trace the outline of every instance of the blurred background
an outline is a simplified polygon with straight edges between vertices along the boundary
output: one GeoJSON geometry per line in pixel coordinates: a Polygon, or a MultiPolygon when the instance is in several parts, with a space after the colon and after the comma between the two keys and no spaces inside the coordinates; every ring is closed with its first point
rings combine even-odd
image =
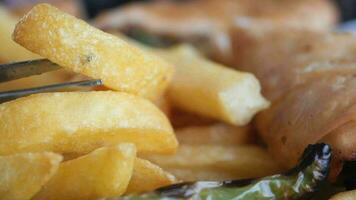
{"type": "MultiPolygon", "coordinates": [[[[57,4],[62,4],[63,6],[67,5],[68,6],[73,3],[80,4],[84,7],[84,11],[87,17],[92,18],[96,16],[99,13],[108,9],[120,6],[131,2],[146,1],[151,1],[149,0],[0,0],[7,5],[13,7],[22,7],[26,5],[31,5],[35,3],[42,2],[49,2],[57,4]]],[[[356,18],[356,0],[333,0],[341,12],[341,18],[342,22],[349,21],[356,18]]],[[[156,1],[186,1],[188,0],[154,0],[156,1]]]]}

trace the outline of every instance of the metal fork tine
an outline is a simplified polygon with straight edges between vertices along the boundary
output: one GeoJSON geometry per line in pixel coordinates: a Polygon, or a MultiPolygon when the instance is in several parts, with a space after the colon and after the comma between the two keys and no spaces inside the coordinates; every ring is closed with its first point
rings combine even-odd
{"type": "Polygon", "coordinates": [[[34,60],[19,62],[0,65],[0,83],[3,82],[9,81],[26,77],[34,75],[38,75],[43,73],[60,69],[60,66],[46,59],[41,59],[37,60],[34,60]]]}
{"type": "Polygon", "coordinates": [[[79,88],[92,87],[102,85],[102,81],[100,80],[87,80],[85,81],[72,82],[57,84],[49,85],[40,87],[25,89],[0,92],[0,103],[6,102],[7,101],[14,100],[14,99],[26,96],[33,94],[45,92],[50,92],[67,90],[73,90],[79,88]]]}

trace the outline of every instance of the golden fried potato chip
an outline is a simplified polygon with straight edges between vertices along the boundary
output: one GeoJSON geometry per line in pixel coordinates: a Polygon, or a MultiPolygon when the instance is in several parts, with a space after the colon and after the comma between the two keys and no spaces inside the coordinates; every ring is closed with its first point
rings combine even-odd
{"type": "Polygon", "coordinates": [[[62,156],[54,153],[43,152],[41,153],[29,153],[17,154],[6,156],[0,156],[0,200],[28,200],[32,198],[41,188],[54,174],[57,170],[60,163],[62,159],[62,156]]]}
{"type": "Polygon", "coordinates": [[[11,37],[13,31],[15,27],[18,20],[8,12],[5,8],[0,5],[0,57],[0,61],[3,62],[9,62],[22,61],[26,60],[39,58],[39,56],[27,50],[14,42],[11,37]]]}
{"type": "Polygon", "coordinates": [[[219,145],[238,145],[251,143],[254,139],[254,135],[251,132],[250,128],[246,126],[240,127],[229,125],[221,123],[214,123],[216,124],[201,126],[193,126],[175,130],[177,138],[180,144],[199,145],[206,145],[210,144],[219,145]]]}
{"type": "Polygon", "coordinates": [[[241,72],[223,66],[203,58],[196,50],[191,47],[186,45],[182,45],[167,51],[155,51],[168,61],[175,65],[176,72],[168,89],[168,94],[170,98],[172,105],[184,110],[205,116],[213,118],[236,125],[246,125],[256,113],[268,107],[269,103],[261,94],[261,89],[258,81],[255,76],[249,73],[241,72]]]}
{"type": "Polygon", "coordinates": [[[103,197],[111,197],[118,196],[124,193],[132,175],[136,154],[136,150],[134,144],[127,144],[123,143],[114,147],[102,147],[86,155],[73,160],[63,162],[60,166],[57,172],[43,188],[34,198],[34,200],[80,200],[95,199],[103,197]]]}
{"type": "Polygon", "coordinates": [[[160,187],[172,184],[176,182],[176,180],[174,176],[166,172],[158,166],[146,160],[138,158],[136,158],[134,166],[133,174],[127,189],[126,193],[130,194],[133,193],[139,193],[144,192],[151,191],[160,187]]]}
{"type": "Polygon", "coordinates": [[[148,160],[158,165],[168,172],[170,172],[175,176],[174,171],[169,171],[169,169],[181,169],[206,171],[225,174],[227,173],[231,174],[232,178],[247,178],[260,177],[273,174],[280,172],[280,168],[268,153],[266,150],[256,145],[229,146],[221,145],[180,145],[176,154],[177,155],[167,156],[157,155],[143,156],[148,160]]]}
{"type": "Polygon", "coordinates": [[[49,59],[63,67],[96,79],[102,79],[105,85],[113,89],[139,95],[153,99],[159,97],[163,92],[171,78],[173,71],[173,67],[165,61],[154,55],[129,44],[123,40],[117,37],[101,31],[91,26],[85,22],[67,14],[47,4],[39,4],[32,9],[28,14],[23,17],[16,27],[13,36],[15,41],[29,50],[49,59]]]}
{"type": "Polygon", "coordinates": [[[135,143],[139,152],[171,153],[176,150],[178,144],[170,124],[164,114],[150,102],[145,99],[125,93],[109,91],[93,91],[91,92],[77,92],[47,93],[37,94],[11,101],[0,105],[0,155],[10,154],[19,152],[52,151],[60,153],[69,153],[83,154],[91,151],[99,147],[115,145],[124,142],[135,143]]]}

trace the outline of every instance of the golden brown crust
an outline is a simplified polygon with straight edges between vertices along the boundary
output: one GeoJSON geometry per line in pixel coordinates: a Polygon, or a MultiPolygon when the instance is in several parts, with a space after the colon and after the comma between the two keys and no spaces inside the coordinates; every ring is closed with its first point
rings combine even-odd
{"type": "Polygon", "coordinates": [[[103,146],[111,146],[119,143],[126,142],[134,143],[139,151],[170,153],[174,152],[178,145],[171,126],[165,115],[149,101],[129,94],[110,91],[100,92],[79,92],[45,93],[33,95],[5,103],[0,105],[0,134],[2,139],[0,141],[0,155],[6,155],[18,152],[26,152],[51,151],[63,153],[74,153],[83,154],[103,146]]]}
{"type": "Polygon", "coordinates": [[[162,94],[168,83],[173,73],[173,68],[161,59],[149,53],[139,49],[114,36],[96,29],[83,21],[67,14],[47,4],[39,4],[20,20],[16,27],[12,38],[18,43],[30,50],[37,53],[67,69],[98,79],[102,79],[104,85],[116,90],[135,94],[153,99],[158,97],[162,94]]]}

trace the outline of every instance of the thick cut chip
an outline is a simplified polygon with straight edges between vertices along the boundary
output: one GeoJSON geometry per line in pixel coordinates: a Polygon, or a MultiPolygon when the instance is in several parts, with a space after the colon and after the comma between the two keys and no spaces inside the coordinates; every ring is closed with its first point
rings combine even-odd
{"type": "Polygon", "coordinates": [[[192,47],[186,46],[182,46],[168,51],[156,51],[165,59],[175,65],[176,71],[172,82],[168,90],[169,97],[173,105],[185,110],[224,121],[230,123],[237,125],[246,125],[257,112],[268,107],[269,103],[262,97],[258,80],[251,73],[245,73],[234,70],[209,61],[201,57],[192,47]]]}
{"type": "Polygon", "coordinates": [[[22,98],[9,102],[0,105],[0,155],[10,154],[19,152],[52,151],[60,153],[68,153],[81,154],[89,152],[99,147],[115,145],[124,142],[134,143],[137,147],[139,152],[170,153],[175,151],[177,147],[177,142],[171,126],[164,114],[149,101],[139,97],[124,93],[109,91],[93,91],[91,92],[79,92],[47,93],[37,94],[22,98]]]}
{"type": "Polygon", "coordinates": [[[136,158],[134,166],[133,174],[127,189],[126,193],[130,194],[133,193],[139,193],[144,192],[151,191],[160,187],[172,184],[176,182],[176,180],[174,176],[166,172],[158,166],[146,160],[138,158],[136,158]]]}
{"type": "Polygon", "coordinates": [[[32,153],[16,154],[8,156],[0,156],[0,200],[28,200],[32,198],[41,188],[54,174],[57,170],[60,163],[62,159],[62,156],[53,153],[44,152],[40,153],[32,153]]]}
{"type": "Polygon", "coordinates": [[[180,129],[176,130],[176,136],[180,144],[199,145],[206,145],[210,144],[221,145],[234,145],[234,146],[243,144],[247,144],[253,142],[255,136],[251,132],[249,127],[245,126],[241,127],[234,126],[221,123],[216,123],[216,124],[201,126],[193,126],[180,129]]]}
{"type": "Polygon", "coordinates": [[[146,159],[158,165],[174,175],[174,171],[169,171],[169,169],[179,169],[195,171],[199,170],[202,172],[206,171],[227,174],[227,173],[232,176],[228,178],[249,178],[260,177],[273,174],[280,172],[280,168],[268,153],[266,150],[256,145],[231,146],[209,145],[180,145],[176,155],[169,156],[155,155],[145,156],[146,159]]]}
{"type": "Polygon", "coordinates": [[[136,152],[134,144],[121,144],[115,147],[102,147],[82,157],[62,163],[57,172],[44,187],[34,198],[34,200],[80,200],[95,199],[103,197],[109,197],[118,196],[124,193],[132,175],[136,152]]]}
{"type": "Polygon", "coordinates": [[[14,42],[11,38],[12,33],[16,25],[17,21],[16,17],[11,16],[11,15],[5,8],[0,5],[0,57],[0,61],[3,62],[10,62],[21,61],[31,59],[39,58],[39,56],[32,53],[14,42]]]}
{"type": "Polygon", "coordinates": [[[173,67],[161,59],[148,52],[139,49],[117,37],[101,31],[91,26],[85,22],[67,14],[47,4],[39,4],[32,9],[28,14],[23,17],[16,27],[13,36],[15,41],[29,50],[49,59],[54,62],[66,68],[93,78],[102,79],[105,85],[113,89],[139,95],[153,99],[162,94],[172,75],[173,71],[173,67]]]}

